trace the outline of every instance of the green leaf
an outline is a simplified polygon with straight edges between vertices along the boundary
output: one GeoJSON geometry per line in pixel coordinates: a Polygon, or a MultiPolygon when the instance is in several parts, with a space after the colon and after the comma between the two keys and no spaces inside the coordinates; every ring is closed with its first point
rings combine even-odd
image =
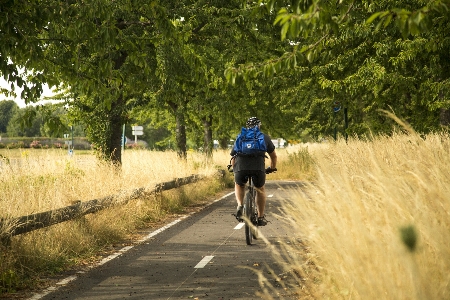
{"type": "Polygon", "coordinates": [[[418,26],[420,26],[421,21],[424,19],[424,14],[420,11],[419,11],[415,13],[410,17],[412,18],[414,23],[418,26]]]}
{"type": "Polygon", "coordinates": [[[311,62],[314,60],[314,54],[312,50],[310,50],[307,54],[307,59],[310,63],[311,62]]]}
{"type": "Polygon", "coordinates": [[[288,18],[289,20],[289,15],[286,9],[285,8],[281,8],[283,9],[280,9],[275,20],[273,24],[275,25],[279,23],[280,23],[281,26],[284,22],[285,24],[288,18]]]}
{"type": "Polygon", "coordinates": [[[290,25],[289,27],[289,23],[284,23],[281,29],[281,39],[282,41],[286,39],[286,38],[287,30],[288,32],[290,25]]]}
{"type": "Polygon", "coordinates": [[[386,16],[384,20],[383,25],[385,28],[389,25],[393,17],[393,14],[390,14],[386,16]]]}
{"type": "Polygon", "coordinates": [[[301,50],[300,48],[300,53],[303,53],[309,49],[309,46],[302,46],[301,50]]]}
{"type": "Polygon", "coordinates": [[[404,244],[410,252],[414,252],[416,249],[417,245],[418,235],[414,226],[410,225],[400,228],[401,239],[404,244]]]}
{"type": "Polygon", "coordinates": [[[385,12],[382,11],[380,12],[378,12],[373,14],[366,20],[366,24],[370,24],[377,18],[382,14],[385,12]]]}

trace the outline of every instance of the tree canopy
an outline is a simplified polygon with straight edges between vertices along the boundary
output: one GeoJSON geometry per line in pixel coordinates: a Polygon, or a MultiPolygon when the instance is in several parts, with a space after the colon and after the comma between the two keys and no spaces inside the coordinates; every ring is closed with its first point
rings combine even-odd
{"type": "Polygon", "coordinates": [[[425,132],[439,128],[439,115],[442,109],[449,109],[449,71],[448,1],[382,1],[344,1],[332,2],[316,0],[310,1],[280,1],[272,0],[263,5],[262,1],[256,4],[255,10],[261,10],[260,5],[271,11],[278,11],[273,23],[280,27],[281,38],[290,41],[291,49],[276,59],[255,62],[251,64],[237,65],[227,70],[227,78],[231,83],[238,76],[245,78],[273,77],[288,73],[297,78],[291,88],[282,90],[289,98],[280,99],[285,103],[292,103],[291,96],[295,95],[298,104],[305,109],[305,113],[297,117],[297,126],[319,134],[330,134],[334,125],[333,108],[336,102],[349,109],[352,126],[348,129],[349,133],[361,134],[369,132],[389,132],[393,125],[380,114],[379,109],[391,110],[412,124],[417,131],[425,132]]]}
{"type": "MultiPolygon", "coordinates": [[[[39,99],[44,82],[59,89],[72,121],[85,123],[87,136],[95,146],[100,158],[121,164],[122,126],[141,119],[166,129],[161,138],[168,142],[167,130],[172,131],[180,157],[186,157],[187,136],[202,146],[207,153],[211,151],[213,138],[220,140],[223,147],[236,134],[249,116],[258,116],[269,134],[287,139],[297,139],[306,135],[316,138],[332,135],[334,128],[344,120],[343,111],[348,112],[350,127],[341,129],[347,134],[386,133],[394,126],[379,110],[391,110],[422,132],[438,129],[449,106],[449,63],[448,54],[450,50],[448,0],[427,1],[369,1],[277,0],[261,1],[223,0],[205,1],[133,0],[58,1],[52,0],[36,0],[18,4],[12,0],[0,3],[0,72],[13,86],[23,88],[22,96],[30,103],[39,99]]],[[[51,111],[42,110],[41,116],[50,123],[49,131],[62,125],[51,111]]],[[[23,118],[28,119],[35,113],[31,110],[23,118]]]]}

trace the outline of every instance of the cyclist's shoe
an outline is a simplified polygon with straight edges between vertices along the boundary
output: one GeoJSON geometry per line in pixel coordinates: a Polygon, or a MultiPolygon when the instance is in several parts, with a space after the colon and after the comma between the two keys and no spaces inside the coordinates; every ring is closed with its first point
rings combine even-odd
{"type": "Polygon", "coordinates": [[[243,221],[242,217],[243,211],[243,206],[238,206],[237,209],[235,216],[238,221],[241,222],[243,221]]]}
{"type": "Polygon", "coordinates": [[[258,217],[258,224],[256,225],[260,226],[264,226],[268,224],[266,223],[270,222],[266,220],[265,217],[265,216],[261,217],[258,217]]]}

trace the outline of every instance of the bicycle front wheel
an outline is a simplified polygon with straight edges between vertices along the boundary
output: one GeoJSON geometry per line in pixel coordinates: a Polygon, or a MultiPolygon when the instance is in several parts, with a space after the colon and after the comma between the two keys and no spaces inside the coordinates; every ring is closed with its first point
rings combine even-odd
{"type": "Polygon", "coordinates": [[[247,192],[245,196],[244,208],[245,224],[245,234],[247,246],[252,244],[253,235],[252,224],[252,216],[254,209],[253,205],[254,201],[253,200],[253,196],[251,193],[247,192]]]}

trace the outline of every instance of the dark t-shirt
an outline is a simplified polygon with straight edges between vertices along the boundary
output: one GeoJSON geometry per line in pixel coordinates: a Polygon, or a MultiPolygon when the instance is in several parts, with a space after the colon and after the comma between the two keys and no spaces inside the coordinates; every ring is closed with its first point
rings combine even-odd
{"type": "MultiPolygon", "coordinates": [[[[233,169],[234,172],[237,172],[245,170],[259,170],[263,171],[265,168],[265,157],[261,156],[255,156],[257,157],[249,156],[237,156],[235,159],[235,163],[233,169]]],[[[276,149],[269,135],[264,134],[264,138],[266,146],[267,151],[266,152],[270,154],[276,149]]],[[[230,154],[232,156],[237,155],[233,145],[233,148],[230,154]]]]}

